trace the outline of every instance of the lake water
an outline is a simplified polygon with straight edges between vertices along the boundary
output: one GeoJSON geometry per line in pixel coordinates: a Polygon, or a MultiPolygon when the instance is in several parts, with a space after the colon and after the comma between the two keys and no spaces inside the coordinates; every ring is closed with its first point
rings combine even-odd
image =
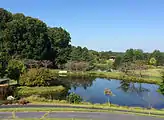
{"type": "Polygon", "coordinates": [[[108,100],[107,96],[104,95],[104,89],[107,88],[111,89],[114,95],[110,97],[110,101],[112,104],[116,104],[126,106],[132,106],[145,107],[149,107],[150,105],[154,108],[159,109],[164,108],[164,96],[157,92],[158,88],[158,86],[157,85],[141,83],[129,83],[124,81],[116,80],[110,80],[98,78],[94,79],[78,79],[70,80],[71,82],[71,88],[69,92],[74,92],[82,97],[84,101],[90,102],[93,103],[106,103],[108,100]]]}

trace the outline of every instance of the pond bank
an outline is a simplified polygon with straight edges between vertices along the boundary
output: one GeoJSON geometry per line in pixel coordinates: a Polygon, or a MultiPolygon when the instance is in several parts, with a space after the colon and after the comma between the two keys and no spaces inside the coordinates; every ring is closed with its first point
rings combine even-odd
{"type": "Polygon", "coordinates": [[[52,73],[54,73],[58,75],[59,76],[75,77],[96,77],[109,79],[113,79],[124,80],[130,82],[136,82],[145,83],[154,84],[158,84],[162,81],[158,78],[159,79],[156,79],[152,76],[146,76],[141,78],[139,77],[132,76],[128,76],[120,72],[104,72],[92,71],[88,71],[84,72],[80,71],[76,72],[78,71],[69,72],[62,74],[59,75],[59,70],[52,70],[52,73]]]}

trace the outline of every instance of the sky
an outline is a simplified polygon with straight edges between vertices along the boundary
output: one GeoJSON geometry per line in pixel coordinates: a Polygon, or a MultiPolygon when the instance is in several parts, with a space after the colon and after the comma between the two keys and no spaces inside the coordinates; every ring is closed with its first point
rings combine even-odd
{"type": "Polygon", "coordinates": [[[1,7],[10,11],[13,13],[23,13],[28,16],[38,18],[46,23],[49,27],[62,27],[68,31],[71,35],[72,40],[71,44],[77,46],[88,47],[86,48],[101,51],[110,51],[108,50],[117,51],[124,51],[130,48],[138,49],[142,49],[147,52],[151,52],[155,49],[158,49],[164,52],[164,0],[0,0],[0,7],[1,7]]]}

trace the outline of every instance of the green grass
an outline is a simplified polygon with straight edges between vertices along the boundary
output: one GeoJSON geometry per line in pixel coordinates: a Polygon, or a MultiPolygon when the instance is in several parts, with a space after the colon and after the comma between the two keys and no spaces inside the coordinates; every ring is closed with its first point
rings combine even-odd
{"type": "MultiPolygon", "coordinates": [[[[46,120],[91,120],[89,119],[83,119],[69,118],[46,118],[46,120]]],[[[21,119],[18,118],[14,119],[11,120],[41,120],[43,119],[35,118],[27,118],[21,119]]],[[[45,120],[44,118],[43,120],[45,120]]],[[[2,118],[2,120],[3,120],[3,119],[2,118]]]]}
{"type": "MultiPolygon", "coordinates": [[[[93,104],[85,102],[83,102],[79,104],[70,104],[66,101],[62,100],[64,101],[54,100],[49,100],[44,98],[44,99],[41,98],[36,96],[32,96],[27,98],[25,98],[33,104],[36,105],[53,105],[62,106],[60,107],[65,106],[70,108],[63,108],[64,111],[67,110],[73,109],[70,107],[81,107],[83,108],[79,108],[75,110],[82,110],[87,111],[85,110],[86,108],[88,112],[88,109],[96,108],[101,110],[102,111],[108,109],[115,111],[123,110],[127,110],[133,112],[144,112],[148,113],[150,112],[154,113],[163,114],[164,116],[164,110],[160,110],[152,109],[149,110],[145,108],[137,107],[120,106],[119,105],[111,104],[110,107],[108,103],[104,104],[93,104]]],[[[52,109],[52,111],[56,108],[46,108],[51,111],[52,109]]],[[[44,109],[40,109],[38,110],[45,111],[43,110],[47,111],[47,110],[43,108],[44,109]]],[[[1,110],[10,110],[8,109],[0,109],[1,110]]],[[[37,108],[36,109],[32,109],[33,111],[37,110],[37,108]]],[[[98,111],[96,110],[91,110],[94,111],[98,111]]],[[[19,110],[21,109],[17,109],[15,110],[19,110]]],[[[13,110],[12,108],[11,110],[13,110]]]]}
{"type": "MultiPolygon", "coordinates": [[[[143,70],[142,73],[143,75],[148,76],[160,77],[161,75],[161,73],[162,69],[156,68],[157,69],[153,69],[143,70]]],[[[136,70],[136,74],[137,72],[139,75],[139,71],[136,70]]]]}
{"type": "MultiPolygon", "coordinates": [[[[2,108],[1,107],[0,112],[15,112],[13,113],[18,112],[104,112],[108,113],[123,114],[134,114],[139,115],[146,116],[150,115],[148,116],[164,117],[163,114],[164,116],[164,112],[162,111],[157,111],[159,112],[151,110],[147,111],[149,110],[146,111],[145,109],[144,113],[136,113],[136,112],[132,110],[129,112],[124,112],[113,110],[107,110],[93,109],[77,108],[61,108],[55,107],[55,108],[53,107],[49,108],[51,107],[47,108],[45,107],[43,108],[2,108]],[[159,115],[152,115],[150,114],[155,113],[159,115]]],[[[15,116],[14,117],[15,119],[15,116]]]]}
{"type": "Polygon", "coordinates": [[[60,108],[56,107],[42,107],[44,108],[40,107],[38,108],[34,107],[32,108],[0,108],[0,112],[61,112],[65,111],[66,112],[71,112],[69,111],[74,112],[106,112],[109,110],[98,110],[83,108],[64,108],[58,107],[60,108]]]}
{"type": "Polygon", "coordinates": [[[56,99],[60,98],[61,95],[62,97],[62,93],[63,95],[66,91],[65,87],[61,86],[46,87],[27,87],[21,86],[23,87],[18,87],[17,90],[18,96],[22,96],[27,97],[33,95],[45,95],[49,94],[50,96],[52,93],[55,97],[56,95],[56,99]]]}
{"type": "MultiPolygon", "coordinates": [[[[69,77],[97,77],[111,79],[125,80],[131,82],[139,82],[146,83],[155,84],[159,84],[161,81],[161,74],[162,68],[155,68],[157,69],[153,69],[143,70],[142,73],[143,77],[142,78],[133,76],[125,76],[125,74],[121,72],[107,72],[91,71],[85,71],[87,72],[78,71],[68,72],[66,75],[69,77]]],[[[51,72],[57,74],[59,70],[51,70],[51,72]]],[[[136,74],[138,74],[141,72],[136,70],[136,74]]]]}

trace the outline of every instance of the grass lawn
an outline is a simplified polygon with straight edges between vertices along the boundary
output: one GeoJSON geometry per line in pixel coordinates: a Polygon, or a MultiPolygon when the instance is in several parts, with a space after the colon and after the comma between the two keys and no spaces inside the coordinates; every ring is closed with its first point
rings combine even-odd
{"type": "MultiPolygon", "coordinates": [[[[47,118],[42,120],[89,120],[87,119],[83,119],[69,118],[47,118]]],[[[18,118],[14,119],[11,120],[41,120],[43,119],[35,118],[25,118],[21,119],[18,118]]],[[[2,120],[3,120],[3,119],[2,118],[2,120]]]]}
{"type": "MultiPolygon", "coordinates": [[[[142,111],[145,113],[137,113],[136,111],[136,114],[133,110],[129,112],[116,111],[112,110],[98,110],[81,108],[56,108],[58,107],[52,108],[47,108],[43,107],[45,108],[12,108],[0,109],[0,112],[13,112],[15,115],[15,112],[49,112],[47,113],[52,112],[104,112],[108,113],[123,114],[132,114],[144,116],[149,116],[160,117],[164,118],[164,112],[162,111],[156,111],[152,110],[142,111]],[[157,115],[152,114],[152,113],[156,113],[157,115]]],[[[13,115],[13,118],[17,119],[15,120],[31,120],[31,119],[32,118],[26,119],[19,119],[15,118],[17,116],[13,115]]],[[[46,116],[43,115],[41,118],[42,119],[50,120],[52,119],[47,119],[46,116]]],[[[73,120],[71,119],[60,119],[63,120],[73,120]]],[[[83,119],[74,119],[77,120],[85,120],[83,119]]],[[[57,120],[60,120],[58,117],[57,120]]],[[[32,120],[36,120],[37,119],[32,119],[32,120]]],[[[55,120],[57,119],[53,119],[51,120],[55,120]]]]}
{"type": "MultiPolygon", "coordinates": [[[[130,107],[129,108],[124,106],[114,107],[110,107],[106,105],[107,106],[103,105],[70,105],[70,107],[41,107],[32,107],[28,108],[30,107],[24,108],[26,107],[22,108],[0,108],[0,112],[49,112],[56,111],[54,112],[58,111],[57,112],[63,111],[76,112],[122,112],[126,111],[126,113],[137,113],[138,111],[138,114],[147,114],[151,113],[155,114],[162,115],[164,116],[164,110],[160,110],[152,109],[148,110],[148,109],[139,108],[135,107],[136,108],[130,107]],[[84,107],[82,108],[72,108],[74,107],[84,107]],[[97,109],[92,109],[95,108],[97,109]],[[123,111],[118,111],[121,110],[123,111]]],[[[59,104],[62,106],[64,106],[64,104],[59,104]]],[[[68,104],[67,106],[69,106],[68,104]]]]}
{"type": "MultiPolygon", "coordinates": [[[[89,119],[84,119],[70,118],[16,118],[11,120],[87,120],[89,119]]],[[[1,120],[5,120],[7,119],[3,119],[1,120]]],[[[7,120],[9,120],[8,118],[7,120]]]]}

